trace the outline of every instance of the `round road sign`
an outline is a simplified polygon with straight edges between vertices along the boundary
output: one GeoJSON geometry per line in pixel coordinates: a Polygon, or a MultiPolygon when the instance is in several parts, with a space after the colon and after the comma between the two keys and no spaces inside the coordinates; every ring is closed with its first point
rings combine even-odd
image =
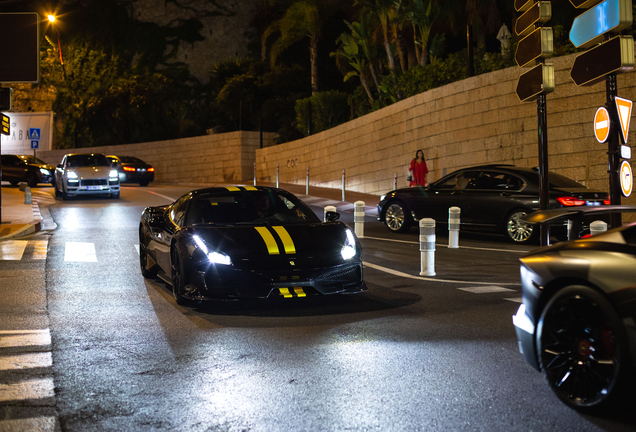
{"type": "Polygon", "coordinates": [[[624,197],[629,197],[632,191],[633,185],[633,181],[632,170],[630,165],[628,161],[623,161],[620,166],[620,178],[621,190],[624,197]]]}
{"type": "Polygon", "coordinates": [[[597,140],[601,143],[605,143],[609,137],[610,127],[610,123],[608,110],[604,107],[600,107],[596,112],[594,119],[594,133],[597,140]]]}

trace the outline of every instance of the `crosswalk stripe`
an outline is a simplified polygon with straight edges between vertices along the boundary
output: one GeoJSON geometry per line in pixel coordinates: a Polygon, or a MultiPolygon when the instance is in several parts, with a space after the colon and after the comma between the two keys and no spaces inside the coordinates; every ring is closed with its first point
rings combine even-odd
{"type": "Polygon", "coordinates": [[[9,240],[0,243],[0,260],[20,260],[27,246],[28,241],[24,240],[9,240]]]}
{"type": "Polygon", "coordinates": [[[0,431],[29,431],[48,432],[52,432],[56,430],[56,423],[57,421],[55,417],[41,417],[39,418],[28,418],[22,419],[0,420],[0,431]]]}
{"type": "Polygon", "coordinates": [[[0,348],[15,347],[42,346],[51,345],[51,340],[50,331],[47,329],[44,330],[30,331],[10,331],[0,330],[0,348]]]}
{"type": "Polygon", "coordinates": [[[76,242],[66,242],[65,249],[65,261],[70,262],[97,262],[96,253],[94,243],[76,242]]]}
{"type": "Polygon", "coordinates": [[[33,241],[34,245],[33,259],[37,260],[46,259],[48,247],[48,240],[35,240],[37,241],[33,241]]]}
{"type": "Polygon", "coordinates": [[[0,402],[19,401],[48,398],[50,397],[54,397],[54,383],[52,378],[39,378],[37,379],[28,380],[12,384],[0,384],[0,402]]]}
{"type": "Polygon", "coordinates": [[[0,371],[17,370],[21,370],[35,368],[41,368],[52,367],[52,356],[51,352],[40,352],[36,353],[24,354],[4,356],[0,356],[0,371]]]}

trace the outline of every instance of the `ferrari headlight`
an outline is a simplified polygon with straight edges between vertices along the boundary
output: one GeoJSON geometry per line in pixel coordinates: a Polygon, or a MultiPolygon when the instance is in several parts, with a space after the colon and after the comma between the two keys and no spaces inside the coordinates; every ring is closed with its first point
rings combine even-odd
{"type": "Polygon", "coordinates": [[[211,264],[232,265],[231,259],[229,256],[223,253],[214,251],[210,252],[206,245],[199,236],[195,235],[194,234],[193,238],[198,247],[204,252],[211,264]]]}
{"type": "Polygon", "coordinates": [[[381,195],[380,200],[380,202],[384,201],[386,199],[386,195],[381,195]]]}
{"type": "Polygon", "coordinates": [[[355,239],[351,230],[346,228],[346,241],[341,251],[342,258],[346,260],[350,259],[356,255],[356,246],[355,239]]]}
{"type": "Polygon", "coordinates": [[[109,176],[111,178],[118,178],[119,176],[118,172],[115,170],[111,170],[109,176]]]}
{"type": "Polygon", "coordinates": [[[46,169],[42,168],[40,168],[40,172],[44,175],[50,175],[50,171],[46,169]]]}
{"type": "Polygon", "coordinates": [[[67,171],[66,173],[67,179],[77,179],[78,177],[77,173],[73,171],[67,171]]]}

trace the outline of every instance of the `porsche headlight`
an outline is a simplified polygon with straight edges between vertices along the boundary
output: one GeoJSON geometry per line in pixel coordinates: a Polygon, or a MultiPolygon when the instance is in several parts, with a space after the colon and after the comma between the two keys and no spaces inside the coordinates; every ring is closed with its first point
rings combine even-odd
{"type": "Polygon", "coordinates": [[[66,173],[67,179],[77,179],[78,177],[77,173],[73,171],[67,171],[66,173]]]}
{"type": "Polygon", "coordinates": [[[343,259],[347,260],[353,258],[356,254],[356,246],[355,239],[351,230],[346,228],[346,241],[341,251],[341,256],[342,254],[343,259]]]}
{"type": "Polygon", "coordinates": [[[199,236],[195,235],[194,234],[193,238],[196,244],[207,257],[211,264],[232,265],[231,259],[229,256],[223,253],[215,251],[210,252],[206,245],[199,236]]]}
{"type": "Polygon", "coordinates": [[[46,169],[42,168],[40,168],[40,172],[44,175],[50,175],[50,171],[46,169]]]}
{"type": "Polygon", "coordinates": [[[111,170],[109,176],[111,178],[117,179],[119,176],[118,172],[115,170],[111,170]]]}

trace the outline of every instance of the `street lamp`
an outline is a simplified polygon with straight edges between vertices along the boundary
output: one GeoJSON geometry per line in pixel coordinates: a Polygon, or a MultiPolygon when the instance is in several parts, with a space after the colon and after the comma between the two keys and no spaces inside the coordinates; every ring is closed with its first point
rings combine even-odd
{"type": "Polygon", "coordinates": [[[60,39],[60,35],[58,30],[55,26],[56,17],[54,15],[50,14],[49,13],[48,18],[50,23],[52,24],[56,31],[58,38],[58,47],[60,58],[60,62],[62,67],[64,78],[65,80],[66,78],[65,69],[64,65],[62,52],[60,39]]]}

